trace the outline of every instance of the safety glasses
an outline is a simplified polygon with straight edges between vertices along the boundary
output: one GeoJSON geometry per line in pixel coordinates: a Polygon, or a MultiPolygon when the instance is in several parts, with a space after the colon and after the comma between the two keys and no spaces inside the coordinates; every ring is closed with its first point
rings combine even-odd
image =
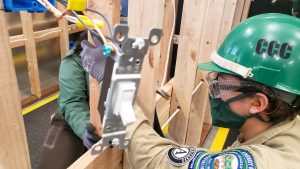
{"type": "Polygon", "coordinates": [[[254,92],[261,92],[265,93],[257,86],[257,84],[250,81],[236,80],[226,80],[225,78],[221,78],[222,74],[214,72],[211,72],[207,74],[206,79],[208,83],[209,91],[211,98],[219,98],[222,96],[232,93],[233,91],[245,93],[254,92]]]}

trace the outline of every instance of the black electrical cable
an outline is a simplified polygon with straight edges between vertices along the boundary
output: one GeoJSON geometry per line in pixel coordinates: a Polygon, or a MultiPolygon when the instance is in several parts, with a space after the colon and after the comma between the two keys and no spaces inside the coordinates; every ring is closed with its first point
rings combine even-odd
{"type": "Polygon", "coordinates": [[[112,31],[113,33],[113,29],[111,25],[106,16],[99,12],[93,9],[89,8],[88,8],[85,10],[92,12],[93,12],[101,16],[105,21],[108,26],[111,36],[112,38],[113,34],[112,31]]]}
{"type": "MultiPolygon", "coordinates": [[[[113,29],[111,25],[106,16],[98,11],[95,10],[91,8],[86,8],[86,10],[97,14],[101,16],[105,21],[108,26],[108,28],[110,32],[111,37],[113,36],[113,29]]],[[[68,2],[65,0],[57,0],[58,2],[65,6],[67,6],[68,2]]],[[[109,39],[111,40],[111,38],[109,39]]]]}
{"type": "MultiPolygon", "coordinates": [[[[109,32],[110,30],[110,35],[111,35],[110,37],[106,36],[105,37],[105,38],[110,40],[114,43],[115,43],[112,37],[113,35],[112,31],[113,31],[112,27],[106,16],[99,12],[93,9],[89,8],[88,8],[85,10],[92,12],[93,12],[101,16],[105,21],[108,26],[109,32]]],[[[77,14],[75,11],[71,10],[71,11],[75,16],[82,24],[87,30],[91,32],[91,34],[92,34],[98,38],[102,40],[101,41],[103,44],[104,42],[99,34],[92,29],[89,28],[81,19],[77,14]]],[[[56,0],[60,3],[65,6],[67,6],[68,3],[67,0],[56,0]]]]}
{"type": "MultiPolygon", "coordinates": [[[[83,25],[86,29],[90,31],[92,34],[102,40],[100,41],[103,43],[104,43],[100,35],[92,29],[89,28],[82,20],[77,14],[75,11],[71,10],[71,11],[75,16],[83,25]]],[[[113,41],[111,37],[105,36],[105,38],[110,40],[113,41]]]]}

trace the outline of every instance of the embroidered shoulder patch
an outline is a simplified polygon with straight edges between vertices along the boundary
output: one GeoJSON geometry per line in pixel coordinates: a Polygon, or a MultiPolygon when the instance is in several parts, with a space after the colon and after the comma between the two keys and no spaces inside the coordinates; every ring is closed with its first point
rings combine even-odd
{"type": "Polygon", "coordinates": [[[182,147],[178,148],[171,148],[167,153],[167,157],[170,163],[175,166],[182,166],[184,165],[193,159],[196,153],[196,148],[192,147],[182,147]]]}
{"type": "Polygon", "coordinates": [[[198,151],[195,157],[189,164],[189,169],[228,169],[226,168],[235,169],[243,169],[245,168],[250,169],[254,169],[256,168],[252,154],[245,150],[239,149],[235,150],[231,150],[218,153],[207,153],[204,151],[198,151]]]}
{"type": "Polygon", "coordinates": [[[201,150],[199,151],[198,151],[193,159],[194,160],[191,160],[189,164],[189,168],[187,169],[195,169],[199,168],[199,162],[201,158],[202,160],[202,157],[204,154],[206,158],[207,156],[207,152],[202,150],[201,150]]]}

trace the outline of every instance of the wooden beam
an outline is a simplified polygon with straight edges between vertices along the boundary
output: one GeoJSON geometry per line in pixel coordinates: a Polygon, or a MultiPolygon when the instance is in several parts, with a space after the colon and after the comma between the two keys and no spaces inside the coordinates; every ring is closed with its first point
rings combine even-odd
{"type": "Polygon", "coordinates": [[[40,97],[41,95],[40,77],[39,76],[38,63],[36,50],[36,46],[35,41],[33,35],[32,17],[30,13],[26,12],[20,12],[22,25],[24,37],[26,39],[25,43],[25,47],[28,65],[29,77],[31,90],[31,94],[36,95],[34,96],[40,97]]]}
{"type": "Polygon", "coordinates": [[[184,2],[183,9],[179,41],[178,48],[176,65],[174,81],[171,104],[170,113],[174,112],[178,106],[182,109],[175,117],[171,122],[169,128],[169,132],[170,136],[176,140],[179,144],[184,144],[186,136],[192,97],[192,92],[194,89],[194,85],[196,82],[196,69],[198,61],[199,53],[198,51],[199,49],[205,18],[205,13],[208,0],[198,1],[200,0],[185,0],[184,2]]]}
{"type": "MultiPolygon", "coordinates": [[[[68,21],[66,19],[62,18],[60,18],[58,22],[59,27],[61,30],[59,37],[60,39],[60,48],[61,58],[63,58],[65,56],[69,49],[69,40],[68,25],[68,21]]],[[[65,8],[61,3],[57,3],[57,6],[60,11],[64,11],[65,9],[65,8]]]]}
{"type": "MultiPolygon", "coordinates": [[[[90,169],[94,168],[105,169],[123,169],[123,151],[118,149],[119,148],[114,149],[106,148],[101,154],[97,155],[91,155],[91,149],[87,152],[73,164],[68,168],[77,169],[90,169]]],[[[100,93],[99,87],[99,83],[94,79],[90,76],[90,114],[91,122],[96,128],[99,134],[101,134],[101,120],[100,115],[98,111],[98,104],[100,93]]],[[[95,2],[92,7],[93,9],[101,11],[104,15],[108,17],[109,22],[111,22],[114,26],[120,19],[120,0],[109,0],[109,3],[105,0],[98,0],[96,4],[95,2]]],[[[88,16],[91,18],[99,18],[99,16],[93,13],[88,12],[88,16]]],[[[102,32],[109,36],[107,28],[102,32]]],[[[89,42],[92,42],[91,38],[89,42]]]]}
{"type": "Polygon", "coordinates": [[[157,80],[157,84],[159,88],[163,85],[165,85],[161,83],[166,83],[169,79],[169,72],[171,60],[172,60],[171,53],[173,38],[175,27],[173,31],[172,32],[173,27],[173,23],[174,25],[176,21],[176,7],[174,1],[175,0],[165,0],[164,11],[163,28],[163,35],[161,41],[161,52],[159,62],[159,68],[157,80]],[[166,63],[167,59],[169,61],[166,63]],[[171,42],[170,40],[171,37],[171,42]]]}
{"type": "MultiPolygon", "coordinates": [[[[198,62],[199,63],[210,61],[210,56],[212,52],[212,51],[217,50],[217,48],[219,44],[219,37],[220,33],[223,28],[222,27],[223,18],[226,2],[227,1],[219,0],[215,0],[213,1],[209,1],[209,5],[208,3],[206,18],[205,27],[202,38],[200,48],[200,54],[198,62]],[[214,29],[210,28],[214,27],[214,29]]],[[[197,103],[194,103],[196,107],[195,109],[199,110],[203,110],[202,111],[197,113],[203,114],[203,119],[200,120],[207,123],[211,123],[211,118],[210,109],[208,109],[209,105],[208,106],[208,101],[203,99],[204,100],[201,101],[206,103],[206,105],[202,105],[206,108],[201,107],[197,107],[197,103]]],[[[204,92],[198,95],[199,96],[195,95],[195,97],[198,97],[208,99],[208,91],[202,91],[204,92]]],[[[205,73],[205,72],[198,70],[197,71],[197,77],[200,78],[204,79],[205,73]]],[[[198,131],[193,131],[196,132],[198,131]]],[[[197,144],[199,143],[198,141],[197,144]]]]}
{"type": "MultiPolygon", "coordinates": [[[[128,5],[129,9],[128,11],[129,13],[128,21],[129,27],[129,36],[134,37],[138,36],[146,38],[150,36],[149,35],[151,28],[162,28],[163,17],[164,7],[164,1],[160,0],[145,1],[137,0],[130,0],[128,5]]],[[[149,119],[152,124],[153,120],[153,114],[155,106],[155,92],[157,88],[157,75],[159,68],[160,48],[160,44],[150,47],[147,54],[144,59],[141,75],[142,77],[138,91],[137,100],[141,100],[143,102],[141,106],[145,112],[145,114],[149,119]]]]}
{"type": "Polygon", "coordinates": [[[241,21],[243,21],[247,19],[248,17],[249,12],[251,4],[251,1],[253,0],[245,0],[245,2],[242,15],[241,21]]]}
{"type": "Polygon", "coordinates": [[[22,108],[24,108],[30,105],[31,105],[36,102],[53,94],[59,91],[59,86],[60,85],[56,84],[54,85],[53,85],[42,90],[41,95],[41,97],[39,98],[35,96],[30,96],[24,99],[23,98],[21,102],[22,108]]]}
{"type": "MultiPolygon", "coordinates": [[[[162,15],[157,14],[162,14],[163,10],[163,4],[161,0],[149,1],[143,1],[135,0],[133,1],[129,1],[129,7],[134,7],[134,9],[129,9],[129,18],[132,17],[132,19],[129,19],[129,25],[131,33],[130,37],[131,36],[139,36],[148,37],[150,28],[155,27],[162,28],[162,19],[160,19],[162,15]],[[151,22],[142,18],[137,20],[137,17],[139,17],[142,16],[149,18],[151,22]],[[142,21],[147,23],[141,23],[142,21]]],[[[90,166],[96,166],[99,168],[112,168],[111,165],[114,164],[119,164],[121,159],[116,157],[122,156],[122,151],[114,154],[107,149],[98,156],[91,156],[91,152],[89,151],[86,153],[69,168],[93,168],[90,166]],[[98,164],[99,160],[97,159],[104,159],[102,163],[97,166],[96,163],[98,164]],[[108,160],[113,158],[117,159],[110,162],[108,160]]],[[[148,77],[147,75],[141,75],[148,78],[144,78],[144,82],[146,79],[149,83],[149,76],[156,76],[156,72],[150,67],[148,62],[149,58],[154,61],[155,56],[155,62],[152,63],[157,63],[158,59],[157,56],[157,52],[159,52],[159,47],[153,47],[149,50],[151,50],[151,57],[146,56],[144,64],[147,63],[143,68],[148,68],[151,73],[148,77]]],[[[149,87],[152,93],[147,95],[145,102],[146,104],[148,100],[151,100],[150,105],[152,107],[147,110],[152,109],[151,114],[153,120],[153,112],[155,104],[155,100],[156,80],[154,77],[150,77],[152,83],[149,87]]],[[[112,0],[108,3],[103,0],[103,3],[98,1],[97,4],[100,5],[110,5],[109,7],[104,9],[93,6],[94,9],[101,9],[101,11],[108,16],[114,12],[118,12],[112,10],[117,8],[117,6],[110,6],[120,1],[116,0],[112,0]]],[[[140,88],[148,90],[145,84],[141,83],[140,88]]],[[[115,168],[121,168],[124,166],[118,166],[115,168]]],[[[145,92],[150,93],[150,91],[145,92]]],[[[98,102],[95,104],[98,105],[98,102]]],[[[92,95],[89,96],[92,97],[92,95]]]]}
{"type": "MultiPolygon", "coordinates": [[[[200,55],[199,58],[198,63],[206,62],[210,60],[209,57],[212,51],[217,49],[218,42],[219,38],[219,32],[222,30],[221,26],[225,4],[225,1],[219,0],[215,0],[213,1],[209,1],[207,8],[205,21],[204,30],[199,51],[200,55]],[[210,28],[214,27],[214,29],[210,28]]],[[[189,121],[186,143],[198,146],[200,145],[201,132],[204,122],[210,123],[210,113],[208,99],[208,93],[207,86],[203,85],[199,88],[199,92],[196,92],[192,99],[191,108],[191,115],[189,121]]],[[[200,82],[200,79],[204,80],[205,73],[197,69],[197,82],[200,82]]]]}
{"type": "MultiPolygon", "coordinates": [[[[96,80],[91,77],[90,78],[90,113],[91,123],[96,127],[99,134],[101,135],[101,122],[100,113],[98,110],[98,105],[100,93],[100,89],[99,84],[96,80]]],[[[120,1],[118,0],[109,0],[109,3],[105,0],[98,0],[97,3],[95,2],[92,7],[94,9],[100,11],[107,17],[109,22],[113,25],[117,24],[120,20],[120,1]]],[[[88,16],[91,18],[95,19],[99,19],[100,17],[99,15],[91,12],[88,12],[88,16]]],[[[110,36],[108,28],[108,27],[105,23],[106,27],[102,30],[105,35],[110,36]]],[[[92,39],[89,39],[90,42],[93,43],[92,39]]]]}
{"type": "Polygon", "coordinates": [[[123,151],[117,148],[112,148],[114,149],[108,148],[107,148],[103,150],[103,152],[99,155],[91,155],[91,149],[88,151],[70,166],[69,165],[68,169],[121,169],[123,164],[122,165],[123,155],[123,151]]]}
{"type": "MultiPolygon", "coordinates": [[[[1,134],[0,143],[0,168],[16,168],[29,169],[31,168],[30,163],[26,137],[23,118],[21,114],[20,95],[14,67],[12,54],[9,45],[9,38],[7,25],[3,10],[0,10],[0,35],[1,39],[0,46],[0,76],[1,80],[0,87],[2,90],[0,96],[0,136],[1,134]]],[[[0,3],[0,8],[3,9],[2,1],[0,3]]]]}
{"type": "MultiPolygon", "coordinates": [[[[34,35],[35,42],[38,42],[47,40],[52,39],[58,37],[59,37],[61,30],[62,32],[61,28],[57,27],[55,28],[51,28],[39,31],[37,31],[33,33],[34,35]]],[[[26,38],[25,40],[23,33],[22,35],[18,35],[12,36],[10,38],[10,48],[16,48],[14,47],[24,46],[25,44],[26,38]]],[[[77,28],[75,24],[71,24],[73,25],[68,25],[68,33],[70,34],[78,32],[83,30],[84,29],[77,28]]]]}
{"type": "MultiPolygon", "coordinates": [[[[206,18],[204,31],[199,53],[200,53],[199,63],[200,62],[211,60],[207,57],[209,57],[212,51],[217,49],[225,37],[231,29],[235,11],[236,7],[237,0],[230,0],[226,1],[218,0],[210,1],[207,8],[206,18]],[[210,28],[214,27],[214,29],[210,28]]],[[[201,144],[201,135],[204,122],[209,123],[211,122],[210,109],[208,99],[208,89],[204,82],[200,87],[195,93],[192,98],[191,108],[187,133],[186,144],[198,146],[202,145],[201,144]]],[[[197,70],[197,78],[195,86],[199,83],[199,77],[203,82],[206,72],[197,70]]]]}
{"type": "Polygon", "coordinates": [[[237,3],[235,11],[234,18],[232,25],[232,28],[234,28],[237,24],[241,22],[242,14],[245,2],[245,0],[238,0],[237,3]]]}
{"type": "Polygon", "coordinates": [[[239,0],[226,0],[225,6],[224,8],[222,20],[221,27],[219,34],[218,43],[216,47],[216,50],[220,46],[224,39],[230,31],[232,29],[232,25],[235,17],[235,13],[237,5],[237,4],[239,0]]]}

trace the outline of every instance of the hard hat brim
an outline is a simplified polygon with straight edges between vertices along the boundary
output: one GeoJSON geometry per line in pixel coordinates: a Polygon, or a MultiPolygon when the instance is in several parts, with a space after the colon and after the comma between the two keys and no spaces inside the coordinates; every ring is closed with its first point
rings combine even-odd
{"type": "Polygon", "coordinates": [[[234,75],[238,75],[237,74],[233,72],[223,68],[219,66],[211,61],[209,62],[198,64],[197,68],[198,66],[198,70],[199,69],[207,71],[216,72],[220,72],[234,75]]]}

